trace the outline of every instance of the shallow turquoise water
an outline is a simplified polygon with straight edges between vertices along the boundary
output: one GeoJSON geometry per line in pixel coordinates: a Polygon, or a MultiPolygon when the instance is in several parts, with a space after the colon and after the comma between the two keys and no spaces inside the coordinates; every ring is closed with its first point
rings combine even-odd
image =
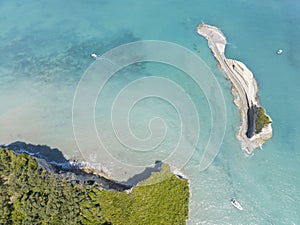
{"type": "MultiPolygon", "coordinates": [[[[83,73],[93,61],[89,56],[93,51],[100,54],[123,43],[146,39],[155,39],[174,42],[188,48],[200,56],[210,67],[215,74],[222,88],[227,108],[226,134],[219,155],[211,166],[204,172],[200,172],[197,166],[210,131],[210,110],[204,94],[181,72],[172,69],[150,64],[133,67],[110,80],[96,107],[98,130],[106,126],[109,121],[109,112],[105,112],[105,106],[110,105],[113,98],[123,86],[142,76],[160,75],[172,79],[181,85],[192,98],[198,109],[201,126],[200,141],[193,157],[182,171],[190,178],[191,188],[190,215],[189,224],[300,224],[300,194],[298,190],[300,183],[300,155],[298,147],[300,143],[299,122],[296,117],[300,112],[300,81],[299,77],[300,63],[300,46],[297,42],[300,38],[300,4],[297,0],[253,2],[237,0],[223,1],[125,1],[75,1],[71,3],[54,0],[50,2],[25,1],[0,1],[0,103],[0,143],[7,143],[17,140],[45,144],[62,149],[67,156],[78,158],[82,157],[76,146],[72,130],[72,102],[76,86],[83,73]],[[233,105],[230,86],[219,71],[204,39],[196,34],[195,29],[201,21],[221,27],[228,40],[227,55],[245,62],[253,72],[259,83],[261,101],[273,120],[274,137],[264,147],[263,151],[257,150],[253,157],[245,157],[235,136],[239,125],[239,116],[237,108],[233,105]],[[235,196],[242,204],[245,210],[241,212],[233,208],[228,201],[235,196]],[[285,52],[279,56],[274,53],[281,47],[285,52]]],[[[167,107],[161,102],[151,99],[138,105],[132,112],[132,126],[142,138],[148,135],[147,124],[152,115],[166,117],[166,124],[176,131],[180,128],[175,122],[179,118],[171,107],[167,107]]],[[[108,132],[102,130],[106,143],[112,143],[108,132]]],[[[170,139],[177,139],[176,132],[172,132],[170,139]]],[[[170,152],[160,152],[162,157],[170,152]]],[[[120,172],[117,176],[125,175],[120,172]]],[[[119,155],[126,159],[126,155],[119,155]]]]}

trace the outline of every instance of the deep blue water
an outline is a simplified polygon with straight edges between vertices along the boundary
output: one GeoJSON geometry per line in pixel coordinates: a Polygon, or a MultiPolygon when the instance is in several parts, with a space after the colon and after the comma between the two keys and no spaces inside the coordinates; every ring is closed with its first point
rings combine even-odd
{"type": "MultiPolygon", "coordinates": [[[[108,81],[96,104],[96,126],[106,145],[117,151],[113,152],[114,157],[127,163],[137,162],[150,163],[128,155],[120,146],[115,144],[109,125],[111,120],[109,107],[123,87],[142,77],[160,76],[173,81],[183,88],[193,101],[199,113],[200,126],[199,141],[195,146],[196,151],[192,158],[181,171],[190,179],[191,189],[189,224],[300,224],[300,196],[299,190],[300,182],[300,132],[298,116],[300,112],[300,80],[299,76],[300,66],[300,4],[297,0],[275,1],[216,0],[208,1],[184,0],[146,1],[109,1],[105,0],[73,1],[13,1],[0,1],[0,140],[1,144],[21,140],[28,142],[45,144],[60,148],[68,157],[92,159],[77,148],[73,133],[72,122],[72,103],[77,84],[86,70],[94,61],[89,55],[94,52],[100,55],[113,48],[125,43],[141,40],[160,40],[173,42],[189,49],[202,58],[215,75],[223,93],[226,105],[226,131],[224,140],[217,157],[211,166],[204,172],[199,171],[198,165],[211,129],[211,116],[208,100],[199,87],[183,72],[170,67],[152,63],[144,63],[132,66],[119,72],[108,81]],[[259,84],[261,102],[273,120],[273,138],[263,146],[263,150],[256,150],[253,157],[245,157],[235,136],[240,123],[238,109],[234,106],[229,83],[218,69],[217,64],[207,46],[207,42],[196,33],[196,28],[201,21],[221,28],[229,43],[226,50],[227,56],[244,62],[253,72],[259,84]],[[242,204],[245,210],[241,212],[232,207],[229,200],[235,196],[242,204]],[[285,50],[282,55],[275,55],[278,48],[285,50]]],[[[143,139],[152,134],[147,126],[152,117],[163,117],[170,134],[155,156],[159,159],[171,154],[172,150],[163,148],[176,144],[180,134],[180,124],[176,123],[180,118],[173,106],[160,99],[149,98],[144,101],[137,103],[131,112],[130,123],[137,137],[143,139]]],[[[107,161],[105,166],[112,176],[119,177],[124,176],[122,168],[112,169],[115,165],[107,161]]],[[[138,87],[131,95],[141,92],[138,87]]],[[[165,93],[173,91],[165,87],[165,93]]],[[[87,135],[85,140],[90,141],[91,136],[87,135]]],[[[92,152],[94,146],[89,146],[92,152]]]]}

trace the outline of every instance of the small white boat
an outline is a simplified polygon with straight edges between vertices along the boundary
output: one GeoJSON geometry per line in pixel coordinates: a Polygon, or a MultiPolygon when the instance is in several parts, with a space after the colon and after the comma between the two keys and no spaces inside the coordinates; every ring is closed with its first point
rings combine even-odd
{"type": "Polygon", "coordinates": [[[91,53],[91,57],[95,59],[97,58],[97,54],[93,53],[92,55],[91,53]]]}
{"type": "Polygon", "coordinates": [[[281,49],[277,50],[276,54],[280,55],[281,53],[282,55],[283,51],[284,50],[281,49]]]}
{"type": "Polygon", "coordinates": [[[235,199],[231,199],[231,204],[236,208],[240,210],[243,210],[243,208],[239,202],[235,199]]]}

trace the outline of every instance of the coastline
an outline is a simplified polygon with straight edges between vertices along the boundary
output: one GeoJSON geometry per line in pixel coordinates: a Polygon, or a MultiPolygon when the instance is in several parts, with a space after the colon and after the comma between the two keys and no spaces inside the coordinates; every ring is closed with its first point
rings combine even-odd
{"type": "Polygon", "coordinates": [[[0,162],[1,166],[0,175],[2,181],[1,188],[2,199],[1,203],[1,212],[0,223],[5,225],[8,221],[14,224],[36,224],[40,223],[51,224],[56,224],[60,223],[65,224],[186,224],[188,217],[189,189],[188,180],[184,179],[180,179],[172,173],[168,164],[161,164],[161,171],[155,172],[143,182],[148,182],[144,185],[138,185],[130,188],[112,181],[109,189],[103,188],[99,182],[91,183],[94,174],[89,174],[79,169],[71,170],[66,167],[60,168],[56,165],[50,164],[46,160],[24,152],[16,152],[8,148],[4,148],[0,147],[0,162]],[[72,178],[77,178],[87,182],[72,182],[72,178]],[[41,161],[48,166],[40,165],[41,161]]]}
{"type": "MultiPolygon", "coordinates": [[[[138,186],[146,180],[150,178],[154,173],[161,172],[162,168],[164,164],[160,161],[156,161],[153,167],[147,167],[140,173],[136,174],[125,181],[118,181],[112,178],[106,173],[102,169],[101,171],[94,168],[88,163],[83,161],[79,161],[67,159],[60,150],[55,148],[53,149],[46,145],[36,145],[30,144],[23,142],[18,141],[13,143],[1,146],[0,144],[0,148],[12,150],[16,154],[20,154],[24,153],[34,158],[41,167],[45,170],[51,173],[58,174],[63,176],[72,183],[83,184],[91,184],[101,189],[109,190],[124,191],[126,192],[134,187],[138,186]]],[[[179,170],[175,172],[174,168],[169,168],[171,172],[170,177],[172,173],[180,179],[187,179],[183,174],[179,174],[179,170]]]]}
{"type": "Polygon", "coordinates": [[[268,118],[270,122],[264,126],[259,132],[255,132],[255,127],[258,111],[261,106],[258,94],[258,85],[252,73],[245,64],[239,61],[231,59],[227,59],[225,55],[225,48],[227,43],[226,38],[219,28],[205,24],[200,24],[197,29],[197,33],[206,38],[208,42],[208,45],[219,64],[219,68],[225,73],[227,79],[231,81],[232,87],[231,91],[234,98],[234,103],[238,106],[241,118],[241,126],[236,136],[241,143],[242,149],[249,155],[253,153],[254,149],[260,147],[268,140],[272,137],[272,133],[271,118],[265,113],[266,118],[268,118]]]}

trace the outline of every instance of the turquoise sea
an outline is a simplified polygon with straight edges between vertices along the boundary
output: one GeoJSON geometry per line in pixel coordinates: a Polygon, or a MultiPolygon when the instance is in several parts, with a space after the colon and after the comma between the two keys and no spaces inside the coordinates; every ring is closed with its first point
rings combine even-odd
{"type": "MultiPolygon", "coordinates": [[[[143,170],[142,165],[148,166],[156,160],[163,160],[170,155],[179,138],[182,124],[178,122],[181,118],[173,104],[166,104],[165,100],[151,95],[141,101],[135,103],[128,121],[137,139],[144,140],[161,129],[152,130],[148,123],[155,118],[163,119],[168,134],[159,149],[145,158],[135,158],[135,154],[128,154],[125,150],[127,145],[116,141],[110,125],[113,120],[110,109],[115,99],[126,86],[141,78],[160,76],[180,86],[193,102],[198,113],[200,123],[199,142],[194,144],[195,152],[180,171],[189,178],[191,191],[189,219],[187,224],[300,224],[300,121],[298,117],[300,113],[300,44],[300,2],[296,0],[275,1],[217,0],[158,0],[148,1],[144,0],[110,1],[106,0],[40,1],[0,0],[0,144],[10,143],[17,140],[38,144],[44,144],[61,149],[67,157],[89,161],[97,150],[96,146],[89,146],[83,151],[77,147],[73,132],[72,121],[72,106],[76,88],[83,74],[95,60],[89,56],[94,52],[100,55],[113,48],[132,41],[149,40],[161,40],[175,43],[190,50],[200,57],[208,66],[217,79],[225,99],[226,109],[224,113],[226,120],[225,136],[216,158],[207,170],[200,171],[199,162],[210,134],[212,117],[210,110],[210,104],[205,93],[183,72],[170,66],[157,63],[140,63],[130,66],[110,77],[95,104],[95,124],[103,142],[117,161],[136,166],[143,170]],[[219,70],[216,62],[207,46],[207,41],[196,33],[196,27],[202,22],[214,25],[222,29],[229,43],[226,50],[227,56],[244,62],[253,72],[259,84],[260,89],[259,93],[261,102],[273,120],[273,137],[250,157],[245,156],[235,136],[240,124],[238,109],[233,103],[229,82],[219,70]],[[229,202],[234,196],[243,206],[245,211],[238,211],[229,202]],[[283,49],[283,55],[276,55],[277,49],[283,49]]],[[[118,178],[129,176],[130,172],[104,158],[103,165],[111,176],[118,178]]],[[[152,90],[154,84],[145,80],[128,95],[138,94],[142,90],[152,90]]],[[[94,143],[88,131],[84,139],[86,143],[94,143]]],[[[163,85],[162,92],[172,95],[172,90],[163,85]]],[[[131,139],[123,133],[120,138],[131,139]]],[[[186,154],[183,149],[178,158],[186,154]]],[[[122,121],[121,112],[117,121],[122,121]]],[[[187,134],[186,141],[191,137],[187,134]]]]}

